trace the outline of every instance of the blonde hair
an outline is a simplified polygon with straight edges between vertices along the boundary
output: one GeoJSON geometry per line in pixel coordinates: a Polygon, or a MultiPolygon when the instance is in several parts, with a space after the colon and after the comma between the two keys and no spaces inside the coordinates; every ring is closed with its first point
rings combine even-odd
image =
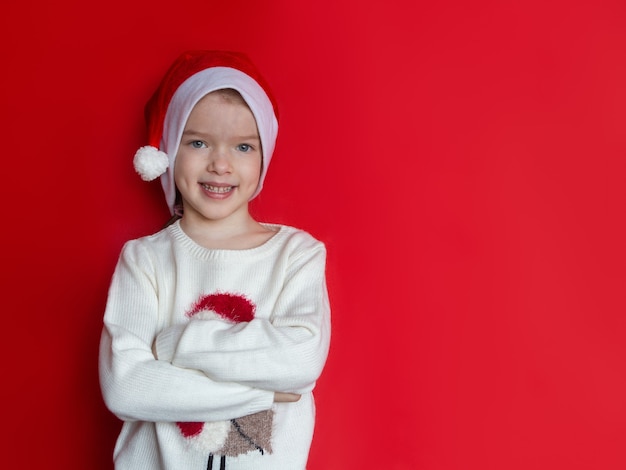
{"type": "Polygon", "coordinates": [[[226,88],[222,89],[218,89],[207,94],[208,95],[214,94],[222,97],[225,101],[230,102],[237,102],[243,104],[249,108],[248,104],[243,97],[237,90],[230,88],[226,88]]]}

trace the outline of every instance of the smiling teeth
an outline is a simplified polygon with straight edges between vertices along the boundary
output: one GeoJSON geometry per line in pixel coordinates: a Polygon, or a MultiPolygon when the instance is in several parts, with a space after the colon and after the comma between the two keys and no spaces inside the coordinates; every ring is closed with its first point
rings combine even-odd
{"type": "Polygon", "coordinates": [[[203,188],[207,190],[208,191],[216,193],[226,193],[232,190],[232,186],[221,187],[217,187],[205,184],[202,184],[203,188]]]}

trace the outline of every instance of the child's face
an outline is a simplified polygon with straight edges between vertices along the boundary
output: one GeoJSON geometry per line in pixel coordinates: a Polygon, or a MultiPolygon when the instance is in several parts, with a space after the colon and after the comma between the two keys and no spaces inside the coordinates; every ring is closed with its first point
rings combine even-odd
{"type": "Polygon", "coordinates": [[[241,216],[248,217],[248,201],[256,190],[260,176],[262,160],[261,144],[254,116],[250,110],[243,102],[230,98],[226,98],[217,93],[211,93],[200,100],[193,109],[184,128],[174,167],[174,179],[183,201],[184,217],[188,223],[195,222],[234,220],[241,216]]]}

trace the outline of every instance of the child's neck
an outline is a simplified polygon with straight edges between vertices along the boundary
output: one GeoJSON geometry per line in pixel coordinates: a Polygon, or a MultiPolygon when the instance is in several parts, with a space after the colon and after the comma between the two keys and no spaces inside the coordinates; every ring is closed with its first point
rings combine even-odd
{"type": "Polygon", "coordinates": [[[234,221],[215,221],[205,220],[201,222],[196,220],[192,217],[187,217],[183,216],[180,220],[180,225],[182,229],[193,241],[202,246],[209,249],[218,249],[241,250],[254,248],[263,244],[271,238],[276,232],[270,228],[259,223],[249,215],[242,220],[234,221]]]}

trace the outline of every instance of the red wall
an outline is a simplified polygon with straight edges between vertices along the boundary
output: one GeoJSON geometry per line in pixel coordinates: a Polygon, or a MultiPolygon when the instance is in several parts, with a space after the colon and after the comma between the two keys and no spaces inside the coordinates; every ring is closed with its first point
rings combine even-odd
{"type": "Polygon", "coordinates": [[[333,310],[334,336],[328,365],[318,387],[318,424],[310,461],[311,470],[341,470],[374,468],[435,470],[626,469],[625,280],[626,4],[618,0],[426,2],[400,1],[234,2],[152,0],[92,2],[35,0],[5,4],[0,15],[4,182],[2,341],[4,459],[16,460],[9,468],[111,469],[111,453],[120,423],[102,406],[97,379],[97,346],[109,280],[123,241],[157,230],[167,215],[158,184],[144,183],[134,174],[131,162],[135,149],[144,144],[142,107],[168,64],[186,48],[223,48],[247,51],[273,85],[282,112],[279,142],[264,191],[253,207],[259,218],[303,227],[328,243],[328,278],[333,310]]]}

